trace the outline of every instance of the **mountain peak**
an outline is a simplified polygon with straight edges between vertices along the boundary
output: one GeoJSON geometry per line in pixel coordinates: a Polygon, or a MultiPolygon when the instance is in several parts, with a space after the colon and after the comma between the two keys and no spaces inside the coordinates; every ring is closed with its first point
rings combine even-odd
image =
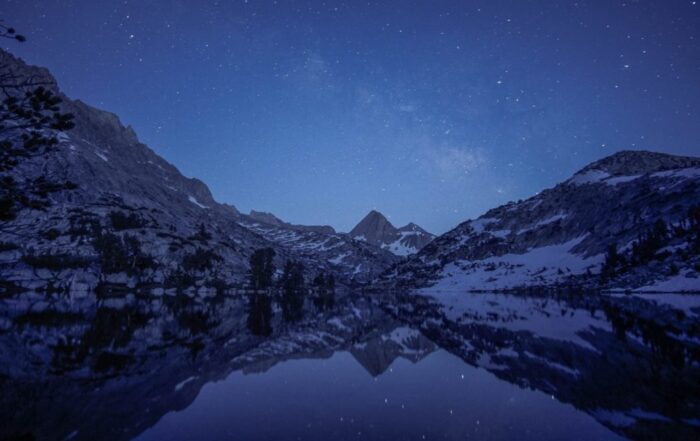
{"type": "Polygon", "coordinates": [[[399,228],[398,231],[403,232],[415,232],[425,234],[431,234],[418,225],[412,222],[409,222],[408,224],[404,226],[399,228]]]}
{"type": "Polygon", "coordinates": [[[350,236],[356,238],[362,238],[371,243],[381,241],[381,237],[387,235],[395,234],[397,230],[383,214],[376,210],[372,210],[350,231],[350,236]]]}
{"type": "Polygon", "coordinates": [[[667,170],[694,167],[700,167],[700,158],[680,156],[663,153],[644,151],[637,151],[623,150],[591,163],[575,174],[579,175],[593,171],[601,171],[613,176],[636,175],[658,172],[667,170]]]}
{"type": "Polygon", "coordinates": [[[383,219],[388,221],[386,217],[382,213],[378,211],[373,209],[365,216],[365,219],[370,218],[378,218],[383,219]]]}
{"type": "Polygon", "coordinates": [[[404,256],[415,253],[435,237],[414,223],[410,223],[403,227],[397,228],[381,213],[375,210],[371,210],[350,232],[350,236],[356,239],[365,241],[388,250],[395,254],[404,256]]]}

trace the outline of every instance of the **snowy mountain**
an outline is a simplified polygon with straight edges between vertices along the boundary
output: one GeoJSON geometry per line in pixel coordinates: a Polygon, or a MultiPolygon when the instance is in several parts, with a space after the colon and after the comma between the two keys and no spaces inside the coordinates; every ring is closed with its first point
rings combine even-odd
{"type": "Polygon", "coordinates": [[[388,251],[365,241],[357,240],[346,234],[336,232],[330,226],[302,226],[289,224],[268,213],[262,215],[258,212],[253,211],[250,215],[238,215],[237,220],[240,225],[257,234],[269,241],[288,250],[298,258],[316,265],[320,270],[333,272],[340,275],[348,283],[365,283],[375,278],[384,270],[398,261],[397,257],[388,251]]]}
{"type": "Polygon", "coordinates": [[[156,287],[192,289],[202,291],[246,283],[250,255],[258,248],[270,247],[276,250],[279,268],[289,258],[302,259],[310,275],[320,271],[335,271],[339,281],[367,280],[395,262],[391,254],[371,245],[338,238],[332,228],[294,226],[261,213],[242,214],[233,206],[216,202],[204,182],[183,176],[177,169],[140,142],[132,129],[122,125],[117,116],[61,94],[55,80],[46,69],[27,65],[7,52],[0,51],[0,66],[18,83],[27,79],[39,82],[62,98],[61,111],[75,114],[74,129],[56,134],[58,142],[47,154],[24,158],[11,170],[0,170],[3,179],[16,183],[17,189],[3,188],[2,221],[0,232],[0,290],[9,291],[25,289],[69,289],[74,292],[84,292],[95,289],[118,290],[156,287]],[[280,232],[307,237],[304,247],[293,243],[280,232]],[[278,224],[269,235],[256,218],[278,224]],[[9,211],[7,200],[23,203],[19,213],[9,211]],[[336,252],[316,253],[323,245],[336,252]],[[347,246],[334,247],[339,240],[347,246]]]}
{"type": "Polygon", "coordinates": [[[700,247],[700,158],[683,157],[642,151],[623,151],[588,165],[568,180],[527,199],[492,209],[477,219],[468,221],[434,240],[416,255],[383,275],[383,282],[391,285],[422,287],[434,290],[501,290],[535,286],[570,285],[624,290],[635,289],[666,291],[700,291],[700,247]]]}
{"type": "Polygon", "coordinates": [[[410,223],[403,227],[399,228],[394,227],[383,214],[377,211],[373,210],[362,219],[351,231],[349,235],[355,239],[364,241],[387,250],[398,256],[405,256],[416,253],[432,240],[435,236],[429,233],[414,223],[410,223]]]}

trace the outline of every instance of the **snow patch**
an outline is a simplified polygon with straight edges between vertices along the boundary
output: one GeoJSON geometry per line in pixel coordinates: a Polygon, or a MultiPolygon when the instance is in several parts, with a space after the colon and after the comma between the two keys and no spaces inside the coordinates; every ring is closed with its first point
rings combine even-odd
{"type": "Polygon", "coordinates": [[[71,140],[70,135],[64,132],[58,132],[56,136],[57,140],[60,142],[67,142],[71,140]]]}
{"type": "Polygon", "coordinates": [[[209,207],[202,204],[194,197],[190,195],[189,194],[188,199],[189,201],[194,204],[201,208],[206,209],[210,208],[209,207]]]}
{"type": "Polygon", "coordinates": [[[484,228],[490,224],[495,223],[499,221],[499,219],[493,218],[480,218],[470,222],[469,225],[474,231],[474,232],[478,234],[484,231],[484,228]]]}
{"type": "Polygon", "coordinates": [[[623,183],[629,182],[637,179],[642,176],[640,175],[633,175],[629,176],[622,176],[612,177],[608,179],[605,180],[605,184],[613,186],[623,183]]]}
{"type": "Polygon", "coordinates": [[[328,262],[333,263],[331,264],[337,265],[341,263],[346,257],[350,256],[351,253],[344,253],[332,259],[329,259],[328,262]]]}
{"type": "Polygon", "coordinates": [[[177,391],[181,390],[185,385],[192,381],[196,380],[199,377],[195,376],[190,376],[192,377],[189,377],[183,381],[177,384],[174,389],[177,391]]]}
{"type": "Polygon", "coordinates": [[[350,331],[351,329],[343,323],[338,317],[327,320],[327,323],[343,331],[350,331]]]}
{"type": "Polygon", "coordinates": [[[542,220],[538,222],[531,227],[525,228],[519,231],[518,234],[522,234],[527,232],[538,228],[558,221],[567,218],[568,215],[565,213],[561,213],[542,220]]]}
{"type": "Polygon", "coordinates": [[[673,170],[665,171],[654,173],[650,176],[655,177],[678,177],[689,178],[700,177],[700,168],[694,167],[690,167],[692,168],[688,168],[673,170]]]}
{"type": "Polygon", "coordinates": [[[406,256],[417,253],[417,249],[415,247],[408,245],[404,243],[408,237],[417,235],[418,233],[411,231],[400,232],[400,237],[395,241],[389,244],[383,244],[381,248],[386,249],[395,255],[400,256],[406,256]]]}
{"type": "Polygon", "coordinates": [[[604,171],[593,169],[595,170],[590,170],[583,173],[577,174],[570,178],[568,182],[575,185],[580,185],[593,183],[600,182],[610,177],[610,174],[604,171]]]}
{"type": "Polygon", "coordinates": [[[450,263],[443,268],[436,284],[426,290],[430,291],[443,290],[487,290],[504,289],[536,285],[545,285],[555,283],[572,274],[580,274],[593,269],[603,261],[603,254],[586,258],[574,254],[569,251],[584,240],[585,235],[564,243],[534,248],[522,254],[507,254],[476,261],[458,261],[450,263]]]}

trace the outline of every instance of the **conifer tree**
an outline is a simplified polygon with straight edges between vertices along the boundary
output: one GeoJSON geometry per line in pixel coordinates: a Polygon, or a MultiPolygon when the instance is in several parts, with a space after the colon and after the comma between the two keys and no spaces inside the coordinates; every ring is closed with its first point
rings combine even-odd
{"type": "Polygon", "coordinates": [[[282,288],[281,305],[284,319],[288,321],[293,322],[300,320],[303,314],[303,309],[305,294],[304,265],[300,262],[290,260],[285,263],[282,279],[282,288]]]}
{"type": "Polygon", "coordinates": [[[257,249],[250,257],[250,277],[249,279],[250,285],[254,290],[266,289],[272,286],[273,277],[275,270],[274,262],[273,260],[276,254],[272,248],[257,249]]]}
{"type": "MultiPolygon", "coordinates": [[[[48,193],[76,187],[71,183],[50,183],[44,178],[18,178],[10,173],[23,161],[45,155],[58,145],[57,133],[74,128],[73,114],[61,112],[60,104],[63,100],[51,90],[51,83],[21,76],[12,69],[10,63],[0,61],[0,180],[2,184],[0,192],[0,220],[11,220],[16,218],[20,210],[24,208],[42,209],[48,205],[48,193]]],[[[26,39],[13,28],[0,24],[0,37],[23,43],[26,39]]]]}
{"type": "Polygon", "coordinates": [[[613,243],[608,246],[604,263],[601,271],[601,275],[604,280],[610,279],[615,276],[617,271],[619,267],[623,262],[624,258],[618,253],[617,245],[613,243]]]}

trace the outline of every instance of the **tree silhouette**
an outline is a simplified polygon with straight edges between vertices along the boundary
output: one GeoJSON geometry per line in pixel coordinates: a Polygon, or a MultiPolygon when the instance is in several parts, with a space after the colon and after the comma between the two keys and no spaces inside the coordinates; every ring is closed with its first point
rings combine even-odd
{"type": "Polygon", "coordinates": [[[335,303],[335,279],[332,274],[326,275],[324,273],[320,273],[313,279],[313,285],[315,289],[315,294],[313,298],[313,302],[316,307],[321,310],[327,310],[332,308],[335,303]]]}
{"type": "Polygon", "coordinates": [[[250,285],[254,290],[266,289],[272,286],[272,281],[275,270],[274,262],[273,260],[276,254],[272,248],[257,249],[250,257],[250,275],[249,279],[250,285]]]}
{"type": "Polygon", "coordinates": [[[642,263],[646,263],[658,257],[656,252],[666,244],[668,237],[668,229],[665,222],[661,219],[658,219],[649,231],[639,236],[639,237],[632,247],[632,257],[635,262],[642,263]]]}
{"type": "MultiPolygon", "coordinates": [[[[45,80],[38,79],[18,73],[11,67],[11,62],[6,54],[0,62],[0,179],[2,186],[0,193],[0,220],[11,220],[17,217],[18,211],[24,208],[42,209],[48,204],[47,197],[49,193],[76,187],[73,183],[49,183],[43,178],[20,178],[10,173],[25,160],[45,155],[58,144],[57,133],[74,128],[72,113],[62,113],[60,106],[62,99],[49,89],[53,84],[45,80]]],[[[26,39],[10,27],[0,24],[0,37],[9,38],[23,43],[26,39]]]]}
{"type": "Polygon", "coordinates": [[[271,299],[266,295],[254,294],[249,297],[249,302],[247,322],[247,326],[253,335],[264,336],[268,336],[272,334],[272,327],[271,323],[272,317],[272,304],[271,299]]]}
{"type": "Polygon", "coordinates": [[[610,279],[615,276],[619,267],[624,264],[624,257],[620,255],[617,249],[617,245],[613,243],[608,246],[607,251],[601,272],[601,276],[604,281],[610,279]]]}
{"type": "Polygon", "coordinates": [[[291,260],[286,262],[281,280],[282,286],[282,291],[281,304],[284,320],[294,322],[300,320],[303,315],[303,308],[306,289],[304,275],[304,265],[300,262],[291,260]]]}
{"type": "Polygon", "coordinates": [[[23,42],[27,39],[22,35],[17,33],[15,29],[11,27],[6,26],[0,23],[0,37],[11,39],[15,40],[19,42],[23,42]]]}

